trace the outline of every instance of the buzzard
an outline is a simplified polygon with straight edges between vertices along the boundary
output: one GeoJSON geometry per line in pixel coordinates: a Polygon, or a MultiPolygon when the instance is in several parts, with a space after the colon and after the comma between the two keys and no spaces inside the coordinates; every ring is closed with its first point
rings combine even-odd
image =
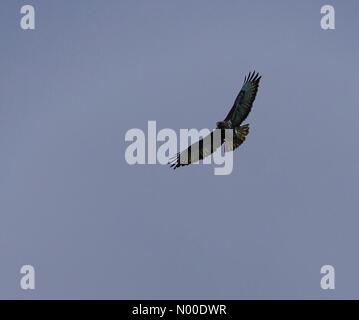
{"type": "Polygon", "coordinates": [[[225,142],[225,152],[232,151],[239,147],[245,140],[249,132],[249,125],[247,124],[241,125],[249,114],[256,96],[261,76],[254,71],[248,74],[245,78],[241,89],[234,102],[234,104],[225,119],[216,123],[216,128],[211,133],[190,146],[170,159],[169,163],[171,167],[175,169],[182,166],[185,166],[203,159],[214,152],[225,142]],[[233,133],[233,141],[226,141],[225,129],[231,129],[233,133]],[[216,133],[219,139],[215,139],[216,133]]]}

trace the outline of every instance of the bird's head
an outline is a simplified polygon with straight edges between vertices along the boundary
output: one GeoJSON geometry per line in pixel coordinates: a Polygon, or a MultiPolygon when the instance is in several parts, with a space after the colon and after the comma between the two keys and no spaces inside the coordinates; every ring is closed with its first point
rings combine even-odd
{"type": "Polygon", "coordinates": [[[227,129],[229,128],[229,124],[225,121],[218,121],[216,124],[217,129],[227,129]]]}

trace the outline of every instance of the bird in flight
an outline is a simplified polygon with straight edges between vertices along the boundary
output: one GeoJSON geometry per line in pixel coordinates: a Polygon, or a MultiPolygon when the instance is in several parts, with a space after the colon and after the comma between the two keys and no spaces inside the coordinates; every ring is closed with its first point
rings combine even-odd
{"type": "Polygon", "coordinates": [[[245,140],[249,132],[249,124],[241,125],[249,114],[256,96],[261,76],[254,71],[248,74],[245,78],[241,89],[234,102],[234,104],[225,119],[216,123],[216,129],[211,132],[211,133],[190,146],[170,159],[169,163],[171,167],[175,169],[182,166],[185,166],[203,159],[214,152],[225,142],[225,152],[233,151],[241,145],[245,140]],[[226,129],[232,130],[233,136],[231,140],[227,142],[225,133],[226,129]],[[219,139],[215,139],[215,136],[219,136],[219,139]]]}

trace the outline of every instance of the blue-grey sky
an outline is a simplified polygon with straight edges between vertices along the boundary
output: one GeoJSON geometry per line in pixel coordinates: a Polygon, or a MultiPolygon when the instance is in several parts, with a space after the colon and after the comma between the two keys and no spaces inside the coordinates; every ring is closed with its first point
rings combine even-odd
{"type": "Polygon", "coordinates": [[[359,1],[139,1],[89,0],[83,1],[7,0],[0,3],[0,298],[38,299],[70,298],[129,299],[185,298],[190,299],[359,298],[358,211],[359,149],[357,138],[359,129],[358,67],[359,45],[357,38],[359,1]],[[157,120],[157,128],[210,128],[225,117],[248,72],[256,68],[263,76],[249,121],[251,130],[247,140],[234,154],[234,170],[230,176],[213,176],[213,166],[191,166],[173,171],[162,165],[129,166],[125,160],[125,132],[132,128],[147,129],[147,120],[157,120]],[[25,31],[20,28],[20,6],[31,3],[36,9],[36,31],[25,31]],[[36,288],[33,292],[20,289],[20,267],[25,264],[34,265],[36,272],[36,288]],[[336,290],[320,289],[320,267],[326,264],[334,265],[336,273],[336,290]],[[327,3],[336,9],[336,30],[320,29],[320,7],[327,3]]]}

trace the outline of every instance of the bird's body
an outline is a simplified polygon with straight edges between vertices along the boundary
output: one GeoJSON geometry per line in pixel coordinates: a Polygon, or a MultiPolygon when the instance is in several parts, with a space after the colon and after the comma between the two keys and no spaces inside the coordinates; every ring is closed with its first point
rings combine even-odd
{"type": "Polygon", "coordinates": [[[217,150],[225,142],[225,152],[233,151],[244,142],[249,132],[249,124],[241,125],[250,112],[256,96],[261,76],[254,71],[245,77],[243,85],[230,111],[224,120],[216,123],[216,129],[206,136],[176,155],[170,162],[171,167],[175,169],[181,166],[185,166],[203,159],[217,150]],[[232,130],[233,138],[231,141],[226,140],[226,130],[232,130]]]}

